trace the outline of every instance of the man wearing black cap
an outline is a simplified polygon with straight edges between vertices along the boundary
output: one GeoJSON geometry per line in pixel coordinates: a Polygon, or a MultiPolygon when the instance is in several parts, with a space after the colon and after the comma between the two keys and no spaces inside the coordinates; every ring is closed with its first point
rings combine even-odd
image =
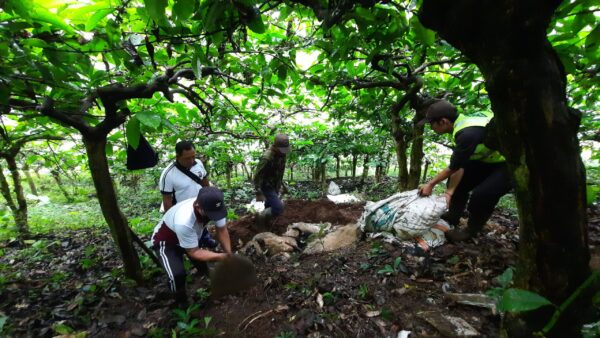
{"type": "Polygon", "coordinates": [[[286,192],[287,189],[283,183],[283,179],[286,162],[286,155],[291,149],[288,135],[284,134],[278,134],[275,138],[272,146],[266,151],[262,155],[255,171],[254,182],[257,201],[265,201],[265,209],[257,217],[256,224],[259,231],[266,230],[273,222],[274,218],[280,215],[283,211],[283,204],[279,197],[279,192],[282,187],[286,192]]]}
{"type": "Polygon", "coordinates": [[[467,116],[458,114],[455,107],[447,101],[441,99],[428,107],[425,118],[417,124],[422,125],[428,122],[432,130],[438,134],[452,134],[455,145],[451,158],[449,166],[419,188],[419,194],[423,196],[431,196],[434,186],[444,180],[450,178],[445,195],[449,205],[449,211],[441,217],[456,227],[466,206],[469,213],[468,225],[465,230],[455,229],[448,232],[445,236],[451,241],[456,242],[466,240],[476,235],[483,227],[491,215],[498,200],[512,188],[504,157],[497,152],[484,146],[485,126],[490,122],[490,117],[484,116],[467,116]]]}
{"type": "Polygon", "coordinates": [[[217,188],[210,186],[200,190],[196,198],[192,198],[179,202],[168,210],[154,230],[152,237],[154,248],[168,276],[170,289],[174,293],[177,304],[184,305],[187,301],[185,282],[186,274],[183,262],[183,255],[186,254],[200,273],[208,273],[207,261],[221,261],[231,254],[231,246],[229,234],[226,225],[227,210],[224,204],[223,193],[217,188]],[[199,248],[199,240],[207,225],[211,220],[216,225],[216,237],[225,253],[219,253],[199,248]]]}

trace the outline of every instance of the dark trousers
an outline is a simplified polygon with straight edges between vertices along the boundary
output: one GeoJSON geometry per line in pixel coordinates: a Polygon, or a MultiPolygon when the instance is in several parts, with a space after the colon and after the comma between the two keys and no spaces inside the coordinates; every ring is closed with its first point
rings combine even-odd
{"type": "Polygon", "coordinates": [[[271,208],[271,213],[275,218],[283,213],[283,209],[284,207],[282,202],[277,193],[274,189],[267,189],[262,191],[265,197],[265,208],[271,208]]]}
{"type": "MultiPolygon", "coordinates": [[[[183,257],[186,253],[184,249],[177,245],[166,245],[164,241],[161,241],[153,247],[158,256],[162,266],[168,277],[170,290],[176,294],[185,296],[185,290],[186,272],[184,266],[183,257]]],[[[199,272],[204,274],[208,272],[208,266],[206,262],[201,262],[191,259],[190,260],[193,265],[197,268],[199,272]]]]}
{"type": "Polygon", "coordinates": [[[442,217],[451,224],[458,225],[460,217],[464,211],[466,205],[469,212],[468,227],[469,232],[475,233],[481,230],[490,217],[494,209],[500,198],[511,190],[512,186],[507,167],[505,163],[499,163],[493,164],[476,161],[469,161],[465,167],[463,176],[452,197],[449,211],[442,217]]]}

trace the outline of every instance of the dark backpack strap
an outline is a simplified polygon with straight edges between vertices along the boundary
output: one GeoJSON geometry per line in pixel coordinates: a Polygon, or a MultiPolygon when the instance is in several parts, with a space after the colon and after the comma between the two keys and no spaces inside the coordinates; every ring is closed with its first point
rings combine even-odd
{"type": "Polygon", "coordinates": [[[179,164],[176,160],[174,164],[175,165],[178,170],[179,170],[195,182],[200,185],[202,180],[188,169],[179,164]]]}

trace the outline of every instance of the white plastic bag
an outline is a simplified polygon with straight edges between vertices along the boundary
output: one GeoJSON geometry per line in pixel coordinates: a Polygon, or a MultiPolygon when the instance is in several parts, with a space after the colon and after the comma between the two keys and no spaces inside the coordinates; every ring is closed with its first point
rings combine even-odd
{"type": "Polygon", "coordinates": [[[264,203],[264,201],[256,201],[256,199],[253,199],[250,203],[245,206],[247,210],[251,213],[258,213],[262,212],[265,208],[264,203]]]}

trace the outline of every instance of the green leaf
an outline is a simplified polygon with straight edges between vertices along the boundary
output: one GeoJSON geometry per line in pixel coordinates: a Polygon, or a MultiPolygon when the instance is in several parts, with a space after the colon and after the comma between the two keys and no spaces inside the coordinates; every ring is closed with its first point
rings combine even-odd
{"type": "Polygon", "coordinates": [[[140,122],[135,115],[134,117],[130,118],[126,126],[126,135],[127,141],[130,146],[136,150],[139,145],[140,135],[140,122]]]}
{"type": "Polygon", "coordinates": [[[600,25],[598,25],[592,30],[586,38],[585,43],[586,49],[597,48],[600,41],[600,25]]]}
{"type": "Polygon", "coordinates": [[[498,305],[498,309],[502,311],[513,312],[522,312],[534,310],[543,306],[552,305],[550,301],[542,296],[530,291],[514,288],[510,288],[505,291],[502,296],[498,305]]]}
{"type": "Polygon", "coordinates": [[[40,5],[28,0],[9,0],[7,6],[17,14],[23,18],[38,22],[48,23],[69,33],[76,33],[71,26],[65,23],[61,17],[52,13],[40,5]]]}
{"type": "Polygon", "coordinates": [[[43,48],[48,46],[48,44],[43,40],[35,38],[29,38],[21,41],[23,45],[31,46],[34,47],[38,47],[43,48]]]}
{"type": "Polygon", "coordinates": [[[252,18],[248,23],[247,25],[249,29],[256,33],[260,34],[265,33],[266,29],[261,16],[260,13],[257,15],[252,17],[252,18]]]}
{"type": "Polygon", "coordinates": [[[514,271],[512,267],[508,267],[500,276],[496,277],[496,279],[502,288],[507,288],[511,282],[512,282],[513,278],[514,271]]]}
{"type": "Polygon", "coordinates": [[[149,15],[154,21],[158,23],[162,23],[166,21],[165,10],[168,4],[168,0],[144,0],[145,6],[149,15]]]}
{"type": "Polygon", "coordinates": [[[418,19],[418,17],[414,16],[411,20],[412,29],[414,30],[416,38],[426,45],[431,46],[434,44],[435,40],[435,32],[431,30],[426,28],[422,25],[418,19]]]}
{"type": "Polygon", "coordinates": [[[144,125],[149,127],[153,129],[155,129],[159,127],[161,122],[161,116],[153,112],[145,111],[140,112],[136,113],[135,117],[144,125]]]}
{"type": "Polygon", "coordinates": [[[196,1],[194,0],[176,0],[174,5],[173,6],[173,13],[177,21],[183,21],[187,19],[193,14],[196,1]]]}
{"type": "Polygon", "coordinates": [[[113,9],[101,9],[94,13],[88,20],[85,25],[85,30],[89,32],[95,29],[100,21],[113,11],[113,9]]]}

